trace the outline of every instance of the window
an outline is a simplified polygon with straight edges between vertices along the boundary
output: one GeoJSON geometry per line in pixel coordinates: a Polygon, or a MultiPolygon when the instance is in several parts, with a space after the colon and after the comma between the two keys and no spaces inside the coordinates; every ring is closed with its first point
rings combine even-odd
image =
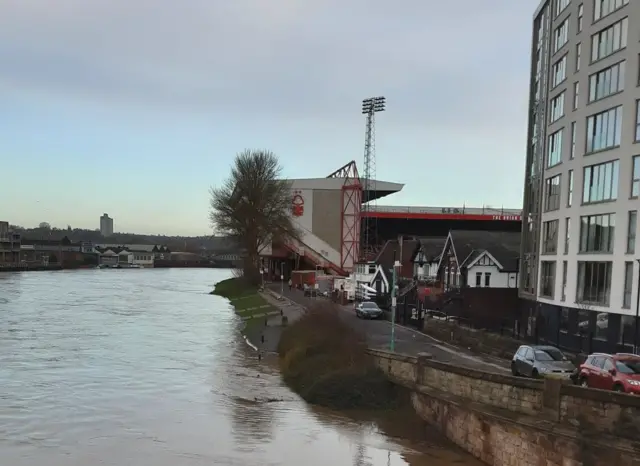
{"type": "Polygon", "coordinates": [[[591,75],[589,78],[589,102],[599,100],[616,93],[624,90],[624,77],[626,65],[626,61],[622,61],[591,75]]]}
{"type": "Polygon", "coordinates": [[[565,301],[566,299],[566,289],[567,281],[568,265],[567,261],[563,261],[562,264],[563,264],[562,277],[562,286],[561,297],[561,301],[565,301]]]}
{"type": "Polygon", "coordinates": [[[621,318],[620,329],[619,342],[624,345],[626,343],[633,344],[635,329],[635,317],[633,316],[622,315],[621,318]]]}
{"type": "Polygon", "coordinates": [[[577,43],[576,48],[576,53],[575,70],[577,73],[580,69],[581,53],[581,43],[577,43]]]}
{"type": "Polygon", "coordinates": [[[552,211],[560,209],[560,174],[545,180],[545,211],[552,211]]]}
{"type": "Polygon", "coordinates": [[[565,93],[564,91],[551,100],[550,122],[552,123],[564,116],[564,103],[565,93]]]}
{"type": "Polygon", "coordinates": [[[575,82],[574,85],[574,94],[573,109],[575,110],[578,108],[579,104],[579,82],[575,82]]]}
{"type": "Polygon", "coordinates": [[[570,4],[570,0],[557,0],[555,1],[555,5],[554,18],[555,18],[563,11],[564,11],[566,7],[570,4]]]}
{"type": "Polygon", "coordinates": [[[554,294],[555,275],[555,271],[556,261],[541,261],[541,273],[540,296],[546,297],[553,298],[554,294]]]}
{"type": "Polygon", "coordinates": [[[484,274],[485,282],[485,287],[490,287],[491,275],[491,273],[486,273],[484,274]]]}
{"type": "Polygon", "coordinates": [[[632,180],[631,195],[632,198],[637,198],[640,194],[640,156],[634,156],[633,159],[632,180]]]}
{"type": "Polygon", "coordinates": [[[566,73],[567,55],[565,55],[553,65],[552,70],[552,88],[556,87],[566,79],[566,73]]]}
{"type": "Polygon", "coordinates": [[[608,306],[610,298],[612,262],[586,261],[578,261],[578,268],[577,294],[576,301],[580,303],[608,306]]]}
{"type": "Polygon", "coordinates": [[[632,292],[633,286],[633,262],[625,262],[624,267],[625,267],[624,272],[623,302],[622,307],[626,309],[630,309],[631,307],[632,292]]]}
{"type": "Polygon", "coordinates": [[[542,254],[554,254],[557,252],[558,234],[558,230],[559,220],[552,220],[543,223],[542,254]]]}
{"type": "Polygon", "coordinates": [[[569,329],[570,319],[570,313],[569,308],[565,307],[561,308],[560,318],[560,322],[559,326],[560,328],[560,332],[567,333],[569,329]]]}
{"type": "Polygon", "coordinates": [[[574,181],[573,174],[573,170],[569,170],[568,173],[568,188],[567,203],[567,207],[571,207],[572,205],[573,193],[573,185],[574,181]]]}
{"type": "Polygon", "coordinates": [[[582,5],[581,3],[578,7],[577,29],[578,33],[582,31],[583,27],[584,6],[583,3],[582,5]]]}
{"type": "Polygon", "coordinates": [[[564,254],[568,254],[570,241],[571,231],[571,224],[570,219],[568,216],[565,220],[565,235],[564,250],[564,254]]]}
{"type": "Polygon", "coordinates": [[[553,167],[558,164],[562,161],[562,151],[563,131],[562,129],[554,133],[549,136],[549,142],[547,162],[547,168],[553,167]]]}
{"type": "Polygon", "coordinates": [[[633,210],[634,211],[629,211],[628,216],[627,242],[626,251],[627,254],[634,254],[635,252],[636,235],[637,225],[637,211],[633,210]]]}
{"type": "MultiPolygon", "coordinates": [[[[592,43],[591,58],[592,62],[606,57],[627,46],[628,18],[624,18],[607,28],[600,31],[592,36],[592,43]]],[[[558,37],[558,31],[556,31],[556,44],[558,37]]]]}
{"type": "Polygon", "coordinates": [[[640,142],[640,100],[636,101],[636,116],[635,135],[635,140],[636,142],[640,142]]]}
{"type": "Polygon", "coordinates": [[[477,287],[481,287],[482,272],[478,272],[476,273],[476,277],[475,286],[477,287]]]}
{"type": "Polygon", "coordinates": [[[628,4],[630,0],[595,0],[594,21],[596,21],[610,14],[628,4]]]}
{"type": "Polygon", "coordinates": [[[571,125],[571,144],[570,155],[570,159],[574,159],[575,155],[576,141],[576,122],[572,122],[571,125]]]}
{"type": "Polygon", "coordinates": [[[617,199],[618,192],[619,172],[619,160],[608,162],[590,166],[584,168],[583,204],[608,201],[617,199]]]}
{"type": "MultiPolygon", "coordinates": [[[[567,18],[561,25],[556,28],[554,35],[554,53],[561,49],[568,41],[568,37],[569,19],[567,18]]],[[[625,43],[626,46],[626,40],[625,43]]]]}
{"type": "Polygon", "coordinates": [[[622,106],[619,106],[588,117],[587,120],[587,143],[586,152],[588,153],[615,147],[620,145],[622,125],[622,106]]]}
{"type": "Polygon", "coordinates": [[[603,214],[599,215],[584,216],[580,217],[580,238],[579,253],[608,253],[613,252],[615,227],[615,214],[603,214]]]}

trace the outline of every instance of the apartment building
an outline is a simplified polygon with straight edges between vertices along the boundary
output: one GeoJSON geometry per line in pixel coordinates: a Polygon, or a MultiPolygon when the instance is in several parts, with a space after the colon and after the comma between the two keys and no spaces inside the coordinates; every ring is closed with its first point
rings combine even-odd
{"type": "Polygon", "coordinates": [[[113,219],[109,217],[108,213],[104,213],[100,218],[100,232],[103,237],[108,237],[113,235],[114,230],[113,223],[113,219]]]}
{"type": "Polygon", "coordinates": [[[640,244],[636,241],[640,187],[640,0],[545,0],[534,13],[526,174],[525,180],[519,294],[528,301],[533,313],[545,324],[540,333],[556,334],[559,342],[564,338],[567,346],[581,345],[587,335],[595,340],[595,347],[604,350],[640,345],[637,324],[640,254],[640,244]]]}

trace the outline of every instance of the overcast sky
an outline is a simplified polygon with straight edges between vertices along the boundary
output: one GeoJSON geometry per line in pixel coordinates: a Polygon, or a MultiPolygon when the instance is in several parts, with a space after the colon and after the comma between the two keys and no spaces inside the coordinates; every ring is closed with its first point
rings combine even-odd
{"type": "Polygon", "coordinates": [[[279,155],[287,177],[323,177],[352,159],[363,165],[364,121],[360,108],[363,97],[382,95],[387,98],[387,112],[378,115],[376,135],[377,178],[407,184],[402,192],[384,200],[385,204],[405,205],[521,207],[532,14],[539,0],[461,0],[444,3],[430,0],[95,0],[0,0],[0,161],[2,165],[0,219],[27,226],[46,221],[55,226],[97,228],[103,211],[114,217],[116,231],[177,234],[208,234],[208,188],[225,178],[235,153],[246,148],[267,148],[279,155]]]}

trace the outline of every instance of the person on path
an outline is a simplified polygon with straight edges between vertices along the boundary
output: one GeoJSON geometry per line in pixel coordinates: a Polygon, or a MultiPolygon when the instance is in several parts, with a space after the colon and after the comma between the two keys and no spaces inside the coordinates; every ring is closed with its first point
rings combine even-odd
{"type": "Polygon", "coordinates": [[[291,277],[288,281],[289,292],[290,291],[292,290],[292,282],[291,277]]]}

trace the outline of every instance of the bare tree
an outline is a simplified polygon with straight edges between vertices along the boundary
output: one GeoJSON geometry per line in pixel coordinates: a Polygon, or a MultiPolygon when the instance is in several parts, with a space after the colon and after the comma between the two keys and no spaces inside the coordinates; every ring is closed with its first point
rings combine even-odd
{"type": "Polygon", "coordinates": [[[290,238],[298,239],[300,234],[293,222],[290,213],[292,199],[289,181],[281,179],[281,167],[275,154],[267,151],[246,150],[236,155],[230,175],[220,187],[211,187],[210,192],[210,219],[212,226],[218,234],[230,236],[235,239],[246,255],[243,268],[243,276],[254,285],[260,284],[260,253],[273,241],[277,242],[290,238]]]}

